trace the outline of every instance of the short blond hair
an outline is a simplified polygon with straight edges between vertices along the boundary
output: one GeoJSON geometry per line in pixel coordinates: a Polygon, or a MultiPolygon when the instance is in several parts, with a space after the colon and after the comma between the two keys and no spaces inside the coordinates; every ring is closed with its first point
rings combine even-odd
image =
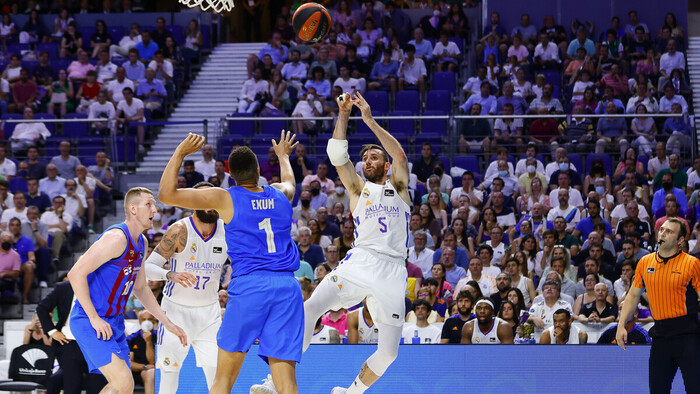
{"type": "Polygon", "coordinates": [[[124,197],[124,207],[125,213],[127,213],[128,207],[131,203],[132,204],[134,199],[141,197],[141,194],[148,194],[153,196],[153,192],[145,187],[135,187],[128,190],[124,197]]]}

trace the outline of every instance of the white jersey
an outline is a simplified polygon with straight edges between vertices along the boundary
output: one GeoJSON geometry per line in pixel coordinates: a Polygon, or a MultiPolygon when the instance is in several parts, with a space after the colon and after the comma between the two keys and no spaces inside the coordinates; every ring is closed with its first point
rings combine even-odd
{"type": "Polygon", "coordinates": [[[364,317],[364,307],[358,308],[358,344],[376,344],[378,341],[378,330],[377,325],[373,323],[372,327],[368,325],[364,317]]]}
{"type": "Polygon", "coordinates": [[[526,306],[530,304],[531,300],[530,299],[530,295],[528,289],[527,283],[528,278],[522,275],[521,275],[520,279],[516,287],[517,288],[522,292],[524,300],[526,306]]]}
{"type": "Polygon", "coordinates": [[[322,325],[322,329],[318,332],[314,333],[310,343],[313,344],[331,344],[331,332],[335,330],[337,334],[337,329],[326,325],[322,325]]]}
{"type": "Polygon", "coordinates": [[[169,258],[169,270],[176,272],[187,272],[197,277],[197,283],[193,286],[187,288],[167,280],[163,293],[165,297],[177,304],[189,306],[203,306],[218,302],[218,294],[221,271],[228,258],[223,219],[219,219],[214,227],[214,231],[207,239],[203,239],[201,235],[194,225],[191,216],[177,221],[187,228],[187,240],[185,249],[169,258]]]}
{"type": "Polygon", "coordinates": [[[560,309],[564,309],[572,313],[572,308],[570,303],[559,298],[554,304],[551,308],[547,305],[544,299],[540,301],[533,304],[529,311],[530,316],[537,317],[541,318],[547,328],[553,325],[553,314],[556,310],[560,309]]]}
{"type": "Polygon", "coordinates": [[[472,321],[474,326],[472,337],[471,340],[472,344],[499,344],[501,343],[497,333],[500,324],[507,324],[505,321],[497,317],[494,317],[491,327],[486,333],[482,332],[480,328],[476,319],[472,321]]]}
{"type": "MultiPolygon", "coordinates": [[[[579,328],[572,324],[570,327],[570,334],[568,340],[564,344],[579,344],[579,335],[580,331],[579,328]]],[[[554,326],[550,326],[546,331],[548,331],[550,336],[550,344],[559,344],[556,339],[554,333],[554,326]]]]}
{"type": "Polygon", "coordinates": [[[371,250],[376,253],[404,261],[407,256],[410,208],[387,179],[386,184],[380,185],[367,181],[359,197],[357,205],[352,213],[355,226],[355,240],[352,245],[353,248],[357,247],[371,250]]]}

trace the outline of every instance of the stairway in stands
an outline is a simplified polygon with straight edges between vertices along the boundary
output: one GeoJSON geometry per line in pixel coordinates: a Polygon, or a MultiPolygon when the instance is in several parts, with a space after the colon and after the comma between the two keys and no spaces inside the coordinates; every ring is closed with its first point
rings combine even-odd
{"type": "MultiPolygon", "coordinates": [[[[700,37],[696,36],[691,36],[689,39],[689,45],[686,54],[686,58],[688,65],[688,70],[690,77],[690,85],[693,91],[692,104],[694,109],[693,113],[698,113],[700,110],[700,37]]],[[[700,133],[698,133],[699,140],[697,145],[700,146],[700,133]]]]}
{"type": "MultiPolygon", "coordinates": [[[[187,92],[178,104],[168,121],[173,122],[208,120],[208,143],[216,147],[217,122],[226,115],[235,112],[242,84],[247,79],[246,64],[247,56],[251,53],[257,53],[266,43],[238,43],[236,44],[221,44],[215,48],[204,64],[187,92]]],[[[137,173],[161,173],[176,147],[188,132],[203,133],[202,123],[180,125],[176,124],[165,126],[137,168],[137,173]]],[[[192,158],[197,160],[201,159],[201,155],[197,154],[192,158]]]]}

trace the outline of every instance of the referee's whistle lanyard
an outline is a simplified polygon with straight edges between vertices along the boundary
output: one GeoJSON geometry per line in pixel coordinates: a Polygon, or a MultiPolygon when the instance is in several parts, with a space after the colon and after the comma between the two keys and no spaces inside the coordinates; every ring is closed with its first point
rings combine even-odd
{"type": "Polygon", "coordinates": [[[665,264],[676,257],[681,253],[682,253],[682,250],[679,250],[678,252],[673,255],[669,257],[663,258],[665,257],[660,256],[658,250],[655,254],[655,258],[657,263],[661,264],[665,264]]]}

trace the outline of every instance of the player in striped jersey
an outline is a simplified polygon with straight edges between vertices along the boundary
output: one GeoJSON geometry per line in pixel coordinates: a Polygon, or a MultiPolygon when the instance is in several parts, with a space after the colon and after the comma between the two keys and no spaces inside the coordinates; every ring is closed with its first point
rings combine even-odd
{"type": "Polygon", "coordinates": [[[124,197],[125,221],[107,229],[89,249],[81,256],[68,274],[69,279],[77,300],[70,319],[70,328],[85,357],[91,373],[102,373],[109,382],[102,392],[109,393],[132,393],[134,384],[129,361],[129,351],[124,331],[123,309],[132,291],[141,302],[161,323],[165,328],[177,335],[184,346],[187,342],[186,333],[164,314],[146,283],[145,275],[141,267],[146,245],[143,231],[152,227],[153,216],[156,212],[155,200],[151,191],[137,186],[129,190],[124,197]]]}

